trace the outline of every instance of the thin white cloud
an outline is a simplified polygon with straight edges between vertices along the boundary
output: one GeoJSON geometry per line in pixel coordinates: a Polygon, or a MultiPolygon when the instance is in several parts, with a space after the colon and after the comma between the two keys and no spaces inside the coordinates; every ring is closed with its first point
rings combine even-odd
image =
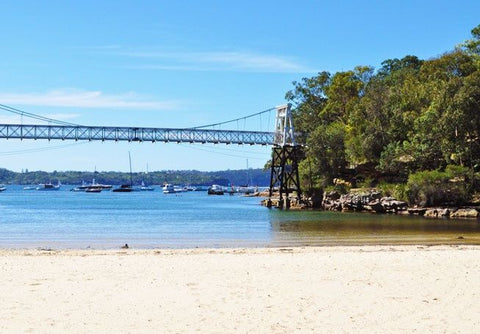
{"type": "Polygon", "coordinates": [[[301,73],[314,72],[314,70],[290,58],[281,56],[264,54],[259,54],[243,52],[192,52],[188,53],[156,52],[150,52],[137,51],[133,52],[120,52],[120,54],[128,57],[148,59],[150,61],[155,61],[155,63],[145,64],[135,64],[129,68],[148,69],[177,70],[197,70],[238,71],[261,72],[288,73],[301,73]]]}
{"type": "Polygon", "coordinates": [[[62,107],[95,108],[130,108],[141,109],[164,110],[170,110],[178,107],[178,102],[174,101],[159,101],[147,99],[137,94],[132,92],[119,95],[112,95],[106,94],[100,91],[87,91],[72,89],[64,89],[60,90],[56,90],[40,93],[0,93],[0,104],[31,105],[39,106],[62,107]]]}

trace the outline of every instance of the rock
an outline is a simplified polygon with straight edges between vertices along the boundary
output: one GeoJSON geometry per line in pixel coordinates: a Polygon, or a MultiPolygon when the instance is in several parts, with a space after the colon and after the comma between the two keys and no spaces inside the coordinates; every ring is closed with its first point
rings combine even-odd
{"type": "Polygon", "coordinates": [[[447,208],[431,208],[426,210],[424,214],[425,217],[434,218],[442,218],[449,217],[450,215],[450,210],[447,208]]]}
{"type": "Polygon", "coordinates": [[[375,200],[370,202],[364,207],[368,210],[377,213],[384,213],[386,212],[385,208],[379,200],[375,200]]]}
{"type": "Polygon", "coordinates": [[[447,207],[446,209],[442,209],[440,212],[440,215],[443,217],[449,217],[451,213],[451,212],[447,207]]]}
{"type": "Polygon", "coordinates": [[[407,209],[407,203],[396,199],[392,197],[382,197],[380,192],[375,190],[363,191],[353,190],[349,193],[342,195],[335,191],[324,193],[322,207],[326,210],[335,211],[364,211],[366,210],[371,212],[380,213],[391,212],[396,213],[407,209]]]}
{"type": "Polygon", "coordinates": [[[398,211],[402,211],[407,210],[408,206],[407,202],[397,200],[396,198],[390,197],[384,197],[380,199],[380,202],[384,208],[386,212],[390,212],[397,213],[398,211]]]}
{"type": "Polygon", "coordinates": [[[341,211],[342,209],[342,204],[336,201],[325,200],[327,201],[323,201],[323,206],[324,210],[331,211],[341,211]]]}
{"type": "Polygon", "coordinates": [[[426,208],[409,208],[407,210],[410,215],[418,215],[423,216],[427,210],[426,208]]]}
{"type": "Polygon", "coordinates": [[[450,215],[451,218],[478,218],[479,214],[479,213],[476,209],[472,209],[467,208],[463,209],[459,209],[452,213],[450,215]]]}
{"type": "Polygon", "coordinates": [[[424,214],[425,217],[436,218],[438,218],[439,214],[438,209],[427,209],[424,214]]]}
{"type": "Polygon", "coordinates": [[[340,199],[341,195],[336,191],[332,191],[324,193],[323,198],[324,202],[326,200],[334,201],[340,199]]]}

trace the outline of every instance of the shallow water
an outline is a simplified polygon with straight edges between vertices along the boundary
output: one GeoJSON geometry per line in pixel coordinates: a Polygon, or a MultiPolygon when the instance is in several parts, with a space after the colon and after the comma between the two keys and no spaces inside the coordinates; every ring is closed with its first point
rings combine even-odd
{"type": "Polygon", "coordinates": [[[158,186],[153,192],[116,193],[108,191],[97,193],[70,192],[70,186],[62,186],[62,190],[46,192],[24,190],[19,186],[9,186],[5,192],[0,193],[0,248],[92,248],[96,249],[117,248],[126,243],[135,248],[256,247],[314,245],[389,244],[399,243],[446,244],[466,243],[480,245],[480,224],[475,220],[436,220],[419,217],[324,212],[271,210],[259,205],[260,199],[237,196],[209,196],[204,192],[192,192],[177,194],[163,194],[158,186]]]}

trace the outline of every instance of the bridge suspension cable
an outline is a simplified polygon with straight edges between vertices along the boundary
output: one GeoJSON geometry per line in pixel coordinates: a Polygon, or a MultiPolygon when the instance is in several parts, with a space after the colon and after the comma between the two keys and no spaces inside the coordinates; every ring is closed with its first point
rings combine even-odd
{"type": "Polygon", "coordinates": [[[69,123],[71,122],[66,122],[46,117],[32,113],[31,113],[11,107],[6,105],[0,104],[0,109],[5,111],[30,118],[60,125],[75,126],[80,126],[79,124],[69,123]]]}
{"type": "Polygon", "coordinates": [[[274,107],[268,109],[252,114],[242,117],[234,119],[227,121],[200,126],[189,128],[190,129],[199,129],[217,126],[223,125],[231,123],[236,122],[264,114],[265,113],[270,112],[277,109],[274,107]]]}
{"type": "MultiPolygon", "coordinates": [[[[51,118],[28,112],[15,108],[2,104],[0,104],[0,109],[11,113],[30,118],[47,122],[53,124],[63,125],[70,126],[83,126],[78,124],[59,120],[51,118]]],[[[260,116],[263,114],[268,113],[277,109],[274,107],[255,113],[234,119],[217,123],[214,123],[200,126],[185,128],[188,129],[201,129],[223,125],[236,122],[243,120],[244,121],[248,119],[256,116],[260,116]]],[[[261,117],[260,120],[261,123],[261,117]]]]}

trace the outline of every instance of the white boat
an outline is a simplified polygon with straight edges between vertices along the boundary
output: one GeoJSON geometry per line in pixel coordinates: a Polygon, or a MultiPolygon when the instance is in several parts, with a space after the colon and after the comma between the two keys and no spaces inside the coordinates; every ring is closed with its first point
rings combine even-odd
{"type": "Polygon", "coordinates": [[[34,189],[41,191],[54,191],[59,190],[61,185],[60,182],[56,185],[51,184],[53,183],[48,183],[40,184],[34,189]]]}
{"type": "Polygon", "coordinates": [[[6,190],[7,189],[5,185],[1,184],[0,187],[0,192],[2,192],[6,190]]]}
{"type": "Polygon", "coordinates": [[[175,188],[173,184],[169,184],[167,183],[163,186],[162,190],[164,194],[175,193],[175,188]]]}
{"type": "Polygon", "coordinates": [[[91,186],[85,189],[86,194],[87,193],[97,193],[101,192],[103,188],[99,186],[91,186]]]}
{"type": "Polygon", "coordinates": [[[224,190],[222,186],[218,185],[212,185],[212,186],[208,188],[208,192],[206,192],[210,195],[224,195],[224,190]]]}
{"type": "Polygon", "coordinates": [[[187,190],[186,191],[185,187],[178,186],[174,186],[174,191],[175,193],[186,192],[187,190]]]}
{"type": "Polygon", "coordinates": [[[71,190],[76,191],[85,191],[90,188],[99,188],[102,190],[107,189],[111,189],[112,187],[112,185],[100,184],[98,182],[97,184],[95,179],[93,179],[91,184],[87,184],[84,182],[81,183],[83,184],[71,190]]]}
{"type": "Polygon", "coordinates": [[[246,186],[240,186],[236,188],[236,192],[238,193],[247,194],[251,194],[259,190],[255,187],[249,186],[244,185],[246,186]]]}
{"type": "Polygon", "coordinates": [[[153,191],[154,189],[154,188],[150,186],[146,186],[144,182],[142,181],[140,189],[142,191],[153,191]]]}

